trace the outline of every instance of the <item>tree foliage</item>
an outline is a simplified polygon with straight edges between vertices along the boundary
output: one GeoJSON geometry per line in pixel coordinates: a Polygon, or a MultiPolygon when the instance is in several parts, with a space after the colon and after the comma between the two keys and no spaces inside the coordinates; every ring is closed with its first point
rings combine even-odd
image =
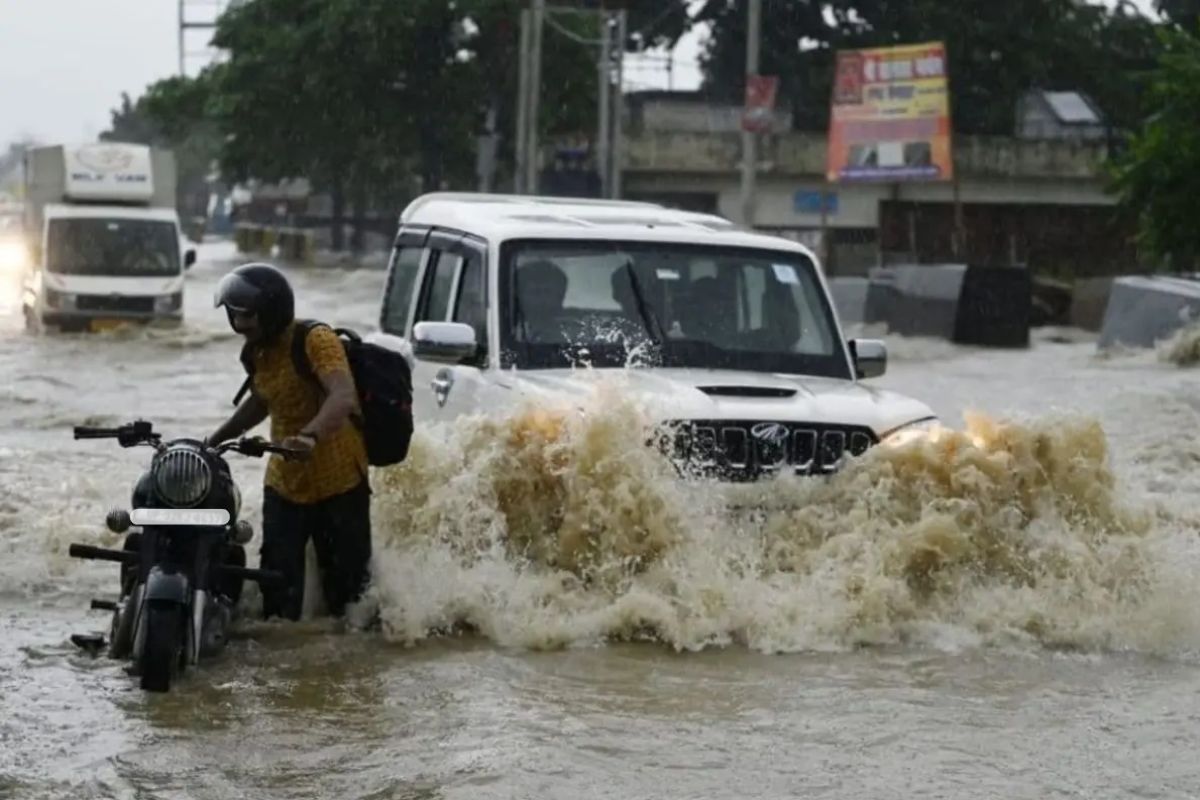
{"type": "Polygon", "coordinates": [[[1196,225],[1195,200],[1200,193],[1200,117],[1200,39],[1182,32],[1169,31],[1162,34],[1163,52],[1148,92],[1147,102],[1151,112],[1145,123],[1133,137],[1127,150],[1114,166],[1114,187],[1119,193],[1123,207],[1138,220],[1139,244],[1166,269],[1175,271],[1196,270],[1200,264],[1200,226],[1196,225]]]}
{"type": "Polygon", "coordinates": [[[173,76],[151,84],[143,95],[134,102],[124,93],[120,107],[111,111],[111,126],[98,137],[103,141],[140,143],[174,150],[177,172],[177,194],[182,214],[204,214],[204,208],[197,199],[205,196],[205,188],[220,145],[219,131],[207,115],[208,89],[204,81],[173,76]]]}

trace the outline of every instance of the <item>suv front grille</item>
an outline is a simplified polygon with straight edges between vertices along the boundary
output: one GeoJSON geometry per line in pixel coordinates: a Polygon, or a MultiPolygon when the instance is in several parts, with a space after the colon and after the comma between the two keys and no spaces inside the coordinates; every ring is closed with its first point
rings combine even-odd
{"type": "Polygon", "coordinates": [[[785,469],[800,475],[830,474],[840,468],[847,454],[859,456],[878,442],[874,433],[868,427],[766,420],[681,420],[667,423],[664,438],[658,443],[685,473],[734,481],[748,481],[785,469]]]}

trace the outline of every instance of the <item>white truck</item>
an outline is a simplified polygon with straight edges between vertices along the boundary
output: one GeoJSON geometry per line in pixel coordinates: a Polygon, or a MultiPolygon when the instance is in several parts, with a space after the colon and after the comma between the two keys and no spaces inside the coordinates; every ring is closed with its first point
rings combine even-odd
{"type": "Polygon", "coordinates": [[[24,232],[29,259],[22,286],[23,309],[29,329],[97,330],[129,322],[182,322],[184,273],[195,261],[195,251],[185,247],[175,202],[176,178],[173,152],[136,144],[101,142],[76,146],[60,145],[31,148],[25,153],[24,170],[25,205],[24,232]]]}
{"type": "Polygon", "coordinates": [[[880,340],[845,340],[823,275],[812,252],[790,240],[746,231],[718,216],[679,211],[644,203],[476,194],[433,193],[414,200],[401,215],[382,303],[379,331],[368,338],[407,354],[413,369],[414,417],[421,424],[510,408],[533,397],[577,398],[586,391],[584,361],[594,370],[624,370],[631,390],[661,409],[672,456],[691,473],[726,481],[752,480],[783,469],[806,475],[827,474],[876,444],[919,436],[939,422],[925,403],[860,382],[885,373],[886,349],[880,340]],[[629,369],[630,353],[641,353],[640,364],[629,369]]]}

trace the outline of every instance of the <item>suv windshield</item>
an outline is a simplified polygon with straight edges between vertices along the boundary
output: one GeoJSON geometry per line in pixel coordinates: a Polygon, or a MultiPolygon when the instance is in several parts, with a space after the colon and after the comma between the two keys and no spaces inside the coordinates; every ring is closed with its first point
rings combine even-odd
{"type": "Polygon", "coordinates": [[[799,253],[668,243],[596,241],[523,241],[506,244],[502,257],[503,333],[506,365],[529,369],[562,367],[583,362],[602,368],[637,363],[690,368],[722,368],[851,378],[851,371],[837,337],[834,321],[810,259],[799,253]]]}
{"type": "Polygon", "coordinates": [[[176,226],[169,221],[111,218],[66,218],[49,220],[47,266],[49,271],[61,274],[101,276],[172,276],[180,273],[179,246],[176,226]]]}

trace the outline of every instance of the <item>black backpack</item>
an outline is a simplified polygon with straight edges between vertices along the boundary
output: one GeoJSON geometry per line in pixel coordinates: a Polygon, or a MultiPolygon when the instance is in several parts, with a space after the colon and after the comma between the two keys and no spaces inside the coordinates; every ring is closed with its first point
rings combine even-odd
{"type": "MultiPolygon", "coordinates": [[[[391,466],[406,459],[413,432],[411,369],[403,354],[363,341],[356,332],[337,327],[335,331],[342,340],[357,391],[362,417],[356,414],[351,418],[363,433],[369,464],[373,466],[391,466]]],[[[296,323],[292,347],[293,364],[300,375],[314,384],[320,392],[324,391],[308,360],[305,346],[308,332],[325,323],[309,320],[300,320],[296,323]]],[[[241,360],[249,376],[233,400],[236,406],[250,386],[253,376],[253,363],[244,349],[241,360]]]]}

